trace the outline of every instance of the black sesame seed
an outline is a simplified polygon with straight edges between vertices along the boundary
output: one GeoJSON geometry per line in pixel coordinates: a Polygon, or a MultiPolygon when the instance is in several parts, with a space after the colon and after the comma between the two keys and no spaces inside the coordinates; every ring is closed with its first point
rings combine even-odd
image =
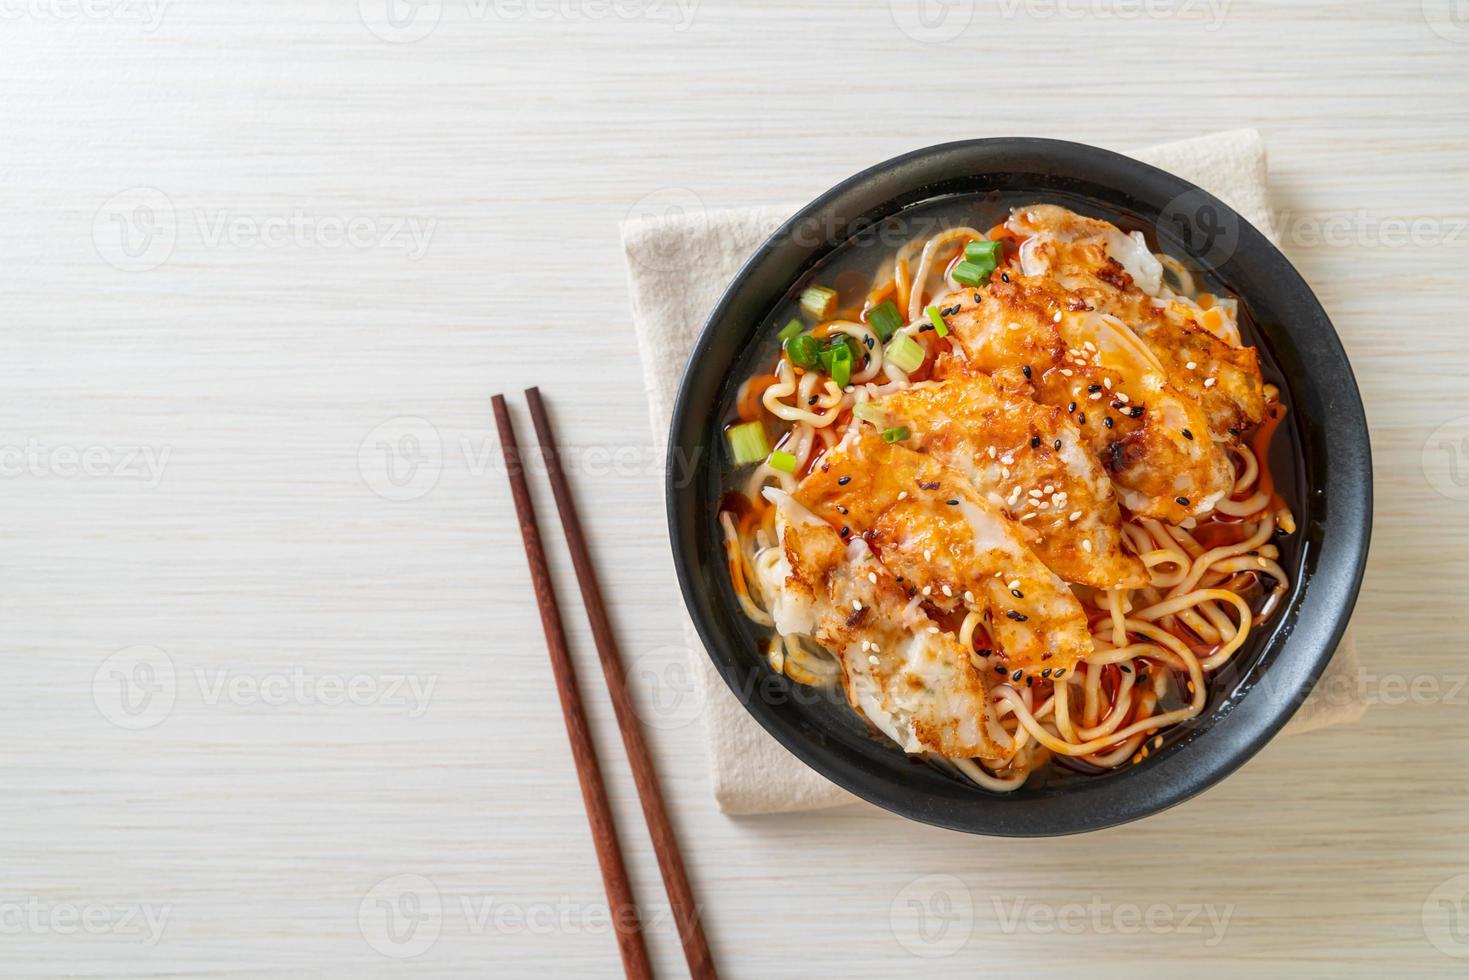
{"type": "Polygon", "coordinates": [[[1033,682],[1034,678],[1033,675],[1027,675],[1025,679],[1027,688],[1033,686],[1033,682]]]}
{"type": "Polygon", "coordinates": [[[1042,670],[1041,675],[1044,678],[1049,678],[1052,673],[1052,668],[1046,668],[1042,670]]]}
{"type": "Polygon", "coordinates": [[[1132,672],[1131,668],[1125,664],[1122,664],[1118,666],[1122,672],[1126,674],[1131,674],[1132,672]]]}
{"type": "Polygon", "coordinates": [[[1140,417],[1143,413],[1145,409],[1141,406],[1134,406],[1131,411],[1131,416],[1135,418],[1140,417]]]}
{"type": "Polygon", "coordinates": [[[1085,413],[1078,413],[1078,420],[1079,424],[1084,425],[1086,424],[1086,417],[1085,413]]]}
{"type": "Polygon", "coordinates": [[[1031,440],[1031,449],[1039,448],[1040,442],[1040,438],[1037,436],[1033,436],[1031,440]]]}
{"type": "Polygon", "coordinates": [[[1177,503],[1182,506],[1189,506],[1190,502],[1188,498],[1183,496],[1180,496],[1175,499],[1177,503]]]}
{"type": "Polygon", "coordinates": [[[1067,668],[1059,668],[1055,671],[1054,678],[1060,678],[1065,672],[1067,668]]]}
{"type": "Polygon", "coordinates": [[[1027,616],[1014,610],[1011,610],[1006,613],[1007,617],[1013,621],[1020,622],[1024,622],[1028,620],[1027,616]]]}
{"type": "Polygon", "coordinates": [[[1088,393],[1094,393],[1098,392],[1102,390],[1102,386],[1098,384],[1093,384],[1088,386],[1088,393]]]}
{"type": "Polygon", "coordinates": [[[978,292],[973,294],[973,302],[977,304],[982,302],[982,294],[978,292]]]}
{"type": "Polygon", "coordinates": [[[1015,598],[1019,599],[1023,599],[1024,595],[1017,589],[1011,589],[1011,593],[1015,598]]]}
{"type": "Polygon", "coordinates": [[[1019,669],[1016,669],[1010,678],[1014,681],[1019,681],[1023,675],[1023,671],[1019,669]]]}
{"type": "Polygon", "coordinates": [[[950,499],[945,502],[951,506],[956,506],[960,503],[958,499],[950,499]]]}
{"type": "Polygon", "coordinates": [[[1186,439],[1192,441],[1194,437],[1190,430],[1186,429],[1182,429],[1182,434],[1186,439]]]}
{"type": "Polygon", "coordinates": [[[983,648],[977,651],[980,656],[986,658],[990,657],[993,653],[993,650],[989,648],[983,648]]]}
{"type": "Polygon", "coordinates": [[[848,509],[844,506],[839,505],[837,508],[838,512],[844,516],[845,516],[849,513],[848,509]]]}
{"type": "Polygon", "coordinates": [[[1008,283],[1010,282],[1010,280],[1007,273],[1002,273],[1001,277],[1003,282],[1008,283]]]}
{"type": "Polygon", "coordinates": [[[940,314],[945,317],[954,315],[960,312],[962,308],[961,304],[954,304],[956,305],[940,310],[940,314]]]}
{"type": "Polygon", "coordinates": [[[870,335],[864,335],[863,342],[870,351],[875,345],[875,338],[870,335]]]}
{"type": "Polygon", "coordinates": [[[935,330],[934,324],[928,323],[920,326],[919,331],[921,333],[935,330]]]}
{"type": "Polygon", "coordinates": [[[1119,401],[1115,401],[1110,404],[1113,409],[1119,409],[1119,410],[1124,408],[1124,403],[1119,401]]]}
{"type": "Polygon", "coordinates": [[[1025,377],[1029,380],[1032,376],[1032,368],[1028,365],[1022,365],[1022,371],[1025,377]]]}
{"type": "Polygon", "coordinates": [[[841,537],[846,537],[850,535],[850,528],[847,526],[843,526],[840,532],[841,537]]]}
{"type": "Polygon", "coordinates": [[[1068,408],[1068,413],[1074,413],[1076,410],[1076,404],[1073,400],[1073,402],[1069,403],[1068,408]]]}
{"type": "Polygon", "coordinates": [[[1008,671],[1006,666],[1002,664],[996,666],[996,672],[1002,675],[1006,674],[1008,671]]]}
{"type": "Polygon", "coordinates": [[[837,481],[839,485],[844,486],[850,482],[851,478],[850,476],[843,476],[837,481]]]}
{"type": "Polygon", "coordinates": [[[819,399],[819,396],[813,395],[808,398],[808,405],[815,405],[819,399]]]}
{"type": "Polygon", "coordinates": [[[1053,444],[1053,448],[1058,452],[1061,448],[1061,440],[1057,439],[1053,444]]]}
{"type": "Polygon", "coordinates": [[[1109,429],[1113,428],[1114,424],[1114,420],[1109,416],[1104,418],[1103,423],[1105,427],[1109,429]]]}

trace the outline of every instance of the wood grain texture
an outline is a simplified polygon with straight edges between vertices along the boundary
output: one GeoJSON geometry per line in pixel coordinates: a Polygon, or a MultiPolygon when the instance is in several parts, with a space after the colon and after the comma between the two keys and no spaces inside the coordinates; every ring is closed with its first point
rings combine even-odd
{"type": "MultiPolygon", "coordinates": [[[[1126,3],[979,2],[955,37],[925,43],[901,31],[888,0],[800,4],[701,0],[689,25],[578,1],[552,7],[445,0],[430,34],[401,44],[374,2],[169,3],[153,29],[120,0],[68,18],[62,5],[3,6],[0,233],[0,610],[7,681],[0,716],[0,971],[27,976],[619,976],[620,970],[485,399],[537,383],[555,403],[558,427],[715,954],[726,977],[1018,974],[1037,963],[1100,977],[1457,974],[1469,949],[1450,927],[1469,857],[1464,830],[1469,551],[1469,339],[1457,313],[1469,258],[1469,38],[1416,2],[1245,2],[1133,18],[1126,3]],[[1246,124],[1265,131],[1287,250],[1335,320],[1363,388],[1377,468],[1377,525],[1357,626],[1373,706],[1359,725],[1277,742],[1214,791],[1139,825],[1062,841],[992,842],[916,826],[862,806],[816,815],[726,820],[709,800],[698,728],[680,701],[681,627],[618,244],[617,222],[652,206],[719,207],[799,201],[894,153],[956,137],[1030,133],[1129,148],[1246,124]],[[1207,905],[1229,918],[1220,938],[1186,911],[1207,905]],[[1174,919],[1134,928],[1132,915],[1157,904],[1174,919]]],[[[627,856],[659,974],[680,975],[683,961],[646,836],[626,833],[627,856]]],[[[606,696],[587,687],[587,706],[620,824],[638,826],[638,804],[606,696]]],[[[596,676],[588,629],[568,604],[570,644],[585,676],[596,676]]],[[[560,594],[576,595],[564,549],[551,549],[560,594]]]]}

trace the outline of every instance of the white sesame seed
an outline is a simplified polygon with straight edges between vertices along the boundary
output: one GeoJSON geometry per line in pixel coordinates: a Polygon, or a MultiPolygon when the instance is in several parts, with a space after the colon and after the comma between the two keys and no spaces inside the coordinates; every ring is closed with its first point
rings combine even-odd
{"type": "Polygon", "coordinates": [[[903,500],[907,499],[908,495],[908,491],[901,491],[898,495],[898,500],[903,500]]]}
{"type": "Polygon", "coordinates": [[[871,644],[871,648],[874,653],[880,653],[881,649],[879,645],[875,642],[871,644]]]}
{"type": "Polygon", "coordinates": [[[931,550],[925,549],[923,553],[925,561],[931,561],[931,550]]]}
{"type": "Polygon", "coordinates": [[[1129,397],[1124,393],[1119,391],[1114,394],[1115,399],[1119,402],[1125,403],[1129,401],[1129,397]]]}
{"type": "Polygon", "coordinates": [[[931,634],[938,634],[940,631],[937,626],[929,626],[927,631],[931,634]]]}
{"type": "Polygon", "coordinates": [[[1196,369],[1197,365],[1195,361],[1190,361],[1186,363],[1186,369],[1191,370],[1196,369]]]}
{"type": "Polygon", "coordinates": [[[1205,389],[1210,388],[1217,383],[1217,379],[1212,377],[1206,379],[1204,383],[1205,389]]]}
{"type": "Polygon", "coordinates": [[[869,654],[868,659],[869,663],[873,665],[879,665],[879,658],[869,654]]]}
{"type": "Polygon", "coordinates": [[[1032,511],[1024,514],[1018,519],[1021,522],[1023,522],[1033,518],[1036,516],[1036,512],[1032,511]]]}
{"type": "Polygon", "coordinates": [[[1028,493],[1029,496],[1033,498],[1039,498],[1042,496],[1042,492],[1037,489],[1031,489],[1028,493]]]}
{"type": "Polygon", "coordinates": [[[1054,493],[1054,485],[1050,484],[1046,484],[1041,493],[1048,495],[1054,493]]]}
{"type": "Polygon", "coordinates": [[[1038,506],[1038,510],[1045,511],[1049,509],[1051,505],[1049,501],[1041,501],[1038,506]]]}
{"type": "Polygon", "coordinates": [[[952,588],[946,584],[942,586],[942,590],[943,594],[947,597],[952,597],[953,593],[952,588]]]}
{"type": "Polygon", "coordinates": [[[1053,317],[1053,322],[1059,323],[1062,319],[1062,313],[1058,310],[1053,317]]]}
{"type": "Polygon", "coordinates": [[[973,603],[976,600],[972,591],[966,590],[964,597],[967,602],[973,603]]]}
{"type": "Polygon", "coordinates": [[[1112,387],[1112,380],[1108,377],[1104,376],[1102,380],[1103,385],[1106,389],[1110,390],[1112,387]]]}
{"type": "Polygon", "coordinates": [[[857,611],[861,611],[863,607],[861,601],[854,599],[852,602],[853,609],[857,611]]]}
{"type": "Polygon", "coordinates": [[[1090,341],[1085,341],[1084,346],[1085,350],[1089,352],[1096,352],[1097,350],[1094,344],[1090,341]]]}
{"type": "Polygon", "coordinates": [[[997,456],[997,449],[993,446],[989,446],[987,452],[990,459],[995,459],[997,456]]]}
{"type": "Polygon", "coordinates": [[[1013,590],[1018,589],[1020,585],[1020,579],[1014,579],[1007,583],[1007,588],[1013,590]]]}
{"type": "Polygon", "coordinates": [[[870,572],[868,575],[868,579],[871,583],[876,584],[878,580],[875,572],[870,572]]]}
{"type": "Polygon", "coordinates": [[[1008,467],[1002,467],[1001,472],[1002,479],[1008,479],[1010,476],[1010,471],[1008,467]]]}
{"type": "Polygon", "coordinates": [[[1014,459],[1011,454],[1007,454],[1001,458],[1000,462],[1006,466],[1014,465],[1014,459]]]}
{"type": "Polygon", "coordinates": [[[1089,397],[1089,399],[1094,401],[1099,400],[1102,396],[1102,392],[1092,393],[1089,397]]]}
{"type": "Polygon", "coordinates": [[[1074,376],[1074,372],[1072,370],[1064,368],[1060,370],[1060,374],[1065,377],[1070,377],[1074,376]]]}
{"type": "Polygon", "coordinates": [[[927,596],[931,595],[932,590],[931,586],[925,586],[922,590],[922,595],[927,596]]]}
{"type": "Polygon", "coordinates": [[[867,640],[863,640],[861,644],[861,650],[865,652],[869,651],[871,647],[871,643],[867,640]]]}
{"type": "Polygon", "coordinates": [[[1082,543],[1083,550],[1089,553],[1093,551],[1092,542],[1088,539],[1084,539],[1082,543]]]}
{"type": "Polygon", "coordinates": [[[1073,522],[1079,520],[1082,515],[1082,511],[1073,511],[1073,512],[1069,514],[1068,519],[1073,522]]]}

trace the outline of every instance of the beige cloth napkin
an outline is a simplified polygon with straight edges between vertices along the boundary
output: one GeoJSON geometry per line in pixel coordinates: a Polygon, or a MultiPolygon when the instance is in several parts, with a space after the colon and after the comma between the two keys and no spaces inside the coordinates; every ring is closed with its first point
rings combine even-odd
{"type": "MultiPolygon", "coordinates": [[[[621,226],[632,302],[655,438],[661,444],[666,440],[677,387],[689,352],[710,310],[741,265],[796,208],[775,206],[712,212],[697,206],[677,214],[631,220],[621,226]]],[[[714,792],[721,810],[735,815],[823,808],[852,802],[854,798],[792,756],[752,719],[713,669],[692,626],[685,621],[697,697],[701,704],[714,792]]],[[[1266,235],[1276,240],[1267,198],[1265,146],[1257,130],[1238,130],[1167,144],[1132,155],[1190,181],[1218,196],[1266,235]]],[[[1285,730],[1291,734],[1359,718],[1366,706],[1357,682],[1359,671],[1355,648],[1348,636],[1338,650],[1325,676],[1285,730]]]]}

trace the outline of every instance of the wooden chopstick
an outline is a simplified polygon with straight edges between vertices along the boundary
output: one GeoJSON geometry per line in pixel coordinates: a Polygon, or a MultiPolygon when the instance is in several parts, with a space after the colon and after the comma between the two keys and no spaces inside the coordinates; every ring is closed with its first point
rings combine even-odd
{"type": "Polygon", "coordinates": [[[640,920],[621,853],[615,824],[581,699],[520,456],[519,447],[503,395],[492,398],[496,422],[562,710],[625,972],[628,977],[646,980],[653,975],[640,920]]]}
{"type": "Polygon", "coordinates": [[[698,980],[718,977],[658,781],[656,771],[625,682],[625,672],[570,487],[562,467],[553,432],[538,388],[532,387],[525,392],[593,635],[623,741],[691,975],[698,980]]]}

